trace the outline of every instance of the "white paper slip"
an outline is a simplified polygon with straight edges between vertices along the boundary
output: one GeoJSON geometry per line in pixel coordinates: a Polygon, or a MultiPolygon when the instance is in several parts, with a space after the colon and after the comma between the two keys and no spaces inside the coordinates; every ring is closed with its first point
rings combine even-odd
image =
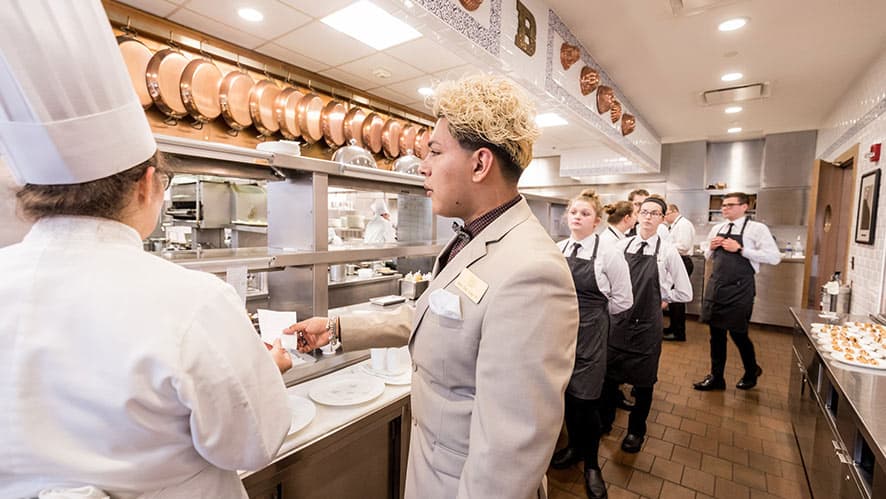
{"type": "Polygon", "coordinates": [[[264,342],[271,344],[278,338],[282,337],[283,346],[288,349],[296,349],[296,335],[282,335],[283,330],[297,322],[297,313],[294,311],[276,311],[264,309],[258,309],[259,328],[261,333],[261,337],[264,342]]]}

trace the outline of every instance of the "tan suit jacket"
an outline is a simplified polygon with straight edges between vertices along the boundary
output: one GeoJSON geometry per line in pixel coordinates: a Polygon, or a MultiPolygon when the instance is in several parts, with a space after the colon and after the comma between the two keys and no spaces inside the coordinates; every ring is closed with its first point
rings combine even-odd
{"type": "Polygon", "coordinates": [[[439,258],[428,290],[418,299],[414,313],[405,305],[397,314],[380,314],[367,320],[366,316],[342,317],[343,346],[349,350],[409,342],[413,360],[412,397],[413,418],[405,497],[422,499],[487,498],[526,499],[545,496],[543,481],[562,424],[563,396],[573,368],[579,314],[573,281],[564,258],[523,199],[474,238],[441,271],[439,258]],[[461,320],[442,317],[429,308],[428,295],[441,288],[459,297],[461,320]],[[489,287],[476,304],[456,284],[466,267],[489,287]]]}

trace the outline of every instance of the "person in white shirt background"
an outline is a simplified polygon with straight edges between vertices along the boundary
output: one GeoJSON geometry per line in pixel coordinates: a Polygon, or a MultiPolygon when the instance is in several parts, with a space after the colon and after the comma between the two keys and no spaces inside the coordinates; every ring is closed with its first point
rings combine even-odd
{"type": "Polygon", "coordinates": [[[183,497],[246,498],[237,470],[263,468],[274,458],[290,427],[291,417],[281,373],[292,365],[278,341],[269,356],[234,289],[213,275],[189,270],[143,251],[142,240],[154,230],[172,174],[159,152],[99,0],[45,4],[19,0],[0,11],[0,152],[21,188],[16,193],[19,211],[36,222],[22,242],[0,249],[0,379],[0,412],[4,419],[0,440],[0,497],[179,498],[183,497]]]}
{"type": "MultiPolygon", "coordinates": [[[[669,238],[679,253],[690,278],[694,270],[694,266],[691,258],[696,232],[693,223],[681,215],[679,208],[676,204],[669,204],[664,218],[668,225],[669,238]]],[[[670,319],[669,327],[665,328],[663,339],[667,341],[686,341],[686,326],[685,322],[686,304],[677,302],[670,304],[668,308],[670,319]]]]}
{"type": "Polygon", "coordinates": [[[721,206],[723,215],[727,221],[716,225],[709,233],[705,250],[705,257],[713,262],[713,270],[704,291],[702,311],[700,320],[710,325],[711,372],[702,380],[694,384],[696,391],[725,390],[724,372],[727,356],[727,331],[738,348],[742,359],[744,374],[735,387],[744,390],[754,388],[763,369],[757,364],[754,346],[749,337],[748,328],[755,297],[755,275],[762,263],[777,265],[781,260],[781,254],[768,228],[762,223],[750,220],[746,215],[749,205],[749,197],[742,191],[726,194],[721,206]]]}
{"type": "Polygon", "coordinates": [[[364,242],[372,244],[391,243],[396,241],[396,231],[390,219],[390,214],[383,199],[378,199],[370,206],[373,213],[373,219],[367,223],[364,232],[364,242]]]}
{"type": "Polygon", "coordinates": [[[613,246],[619,241],[625,238],[625,234],[636,222],[636,218],[633,205],[628,201],[618,201],[618,202],[604,206],[603,210],[607,217],[607,227],[600,232],[601,242],[608,246],[613,246]]]}
{"type": "Polygon", "coordinates": [[[607,369],[603,392],[603,409],[601,413],[605,432],[610,429],[615,417],[616,398],[619,383],[633,384],[636,403],[629,416],[628,431],[621,445],[622,450],[629,453],[638,453],[645,439],[647,418],[652,404],[653,387],[656,382],[662,341],[662,308],[673,302],[689,302],[692,298],[692,287],[680,256],[672,244],[657,235],[657,229],[666,210],[666,204],[662,199],[650,197],[644,201],[639,212],[638,236],[629,237],[619,242],[615,247],[623,253],[630,269],[634,302],[632,308],[614,319],[607,351],[607,369]]]}
{"type": "Polygon", "coordinates": [[[630,192],[628,196],[628,200],[632,205],[635,219],[634,223],[625,234],[627,236],[635,236],[637,233],[639,223],[638,214],[641,205],[650,194],[648,190],[642,188],[638,188],[630,192]]]}
{"type": "Polygon", "coordinates": [[[584,476],[586,492],[589,499],[606,497],[606,487],[599,467],[598,456],[600,433],[599,401],[606,371],[606,348],[609,332],[610,314],[618,314],[630,308],[633,302],[629,270],[622,254],[612,246],[602,244],[600,235],[594,233],[601,220],[602,206],[594,190],[587,189],[571,200],[566,215],[571,237],[558,243],[558,247],[567,257],[578,299],[580,320],[577,336],[575,365],[565,395],[565,419],[569,441],[567,446],[554,454],[551,464],[555,469],[564,469],[580,461],[584,461],[584,476]]]}

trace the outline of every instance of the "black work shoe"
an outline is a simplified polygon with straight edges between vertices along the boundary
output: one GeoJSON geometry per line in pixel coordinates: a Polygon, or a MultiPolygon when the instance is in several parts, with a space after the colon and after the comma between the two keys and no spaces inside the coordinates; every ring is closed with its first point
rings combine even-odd
{"type": "Polygon", "coordinates": [[[722,378],[715,378],[712,374],[708,374],[701,382],[694,383],[693,388],[697,390],[704,391],[725,390],[725,380],[722,378]]]}
{"type": "Polygon", "coordinates": [[[663,335],[663,340],[668,341],[674,341],[685,342],[686,340],[685,335],[678,335],[671,333],[667,333],[663,335]]]}
{"type": "Polygon", "coordinates": [[[577,449],[568,446],[554,453],[551,462],[551,467],[559,470],[568,468],[582,460],[580,454],[577,449]]]}
{"type": "Polygon", "coordinates": [[[639,452],[641,448],[644,441],[644,436],[640,436],[633,434],[629,433],[624,439],[621,444],[621,448],[624,452],[631,453],[635,453],[639,452]]]}
{"type": "Polygon", "coordinates": [[[584,472],[584,478],[586,494],[589,499],[604,499],[608,497],[605,483],[602,477],[602,473],[599,469],[587,468],[584,472]]]}
{"type": "Polygon", "coordinates": [[[756,387],[758,377],[762,375],[762,368],[758,365],[756,371],[752,377],[746,374],[741,379],[736,385],[736,388],[746,390],[756,387]]]}

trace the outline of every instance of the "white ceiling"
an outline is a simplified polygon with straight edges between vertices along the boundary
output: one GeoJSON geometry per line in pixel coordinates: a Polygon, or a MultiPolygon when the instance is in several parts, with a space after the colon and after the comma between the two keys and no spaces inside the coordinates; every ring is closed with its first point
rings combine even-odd
{"type": "MultiPolygon", "coordinates": [[[[545,0],[620,88],[640,114],[667,143],[699,139],[718,140],[756,137],[771,133],[820,128],[854,79],[886,48],[886,0],[683,0],[693,15],[675,15],[671,7],[680,0],[635,0],[621,1],[545,0]],[[701,91],[754,82],[769,82],[771,95],[764,99],[742,103],[744,112],[725,116],[722,106],[701,106],[698,97],[701,91]],[[717,32],[718,22],[736,16],[750,17],[750,23],[742,30],[726,33],[717,32]],[[729,84],[719,81],[720,74],[736,70],[745,74],[744,80],[729,84]],[[740,126],[745,131],[737,135],[725,135],[729,126],[740,126]]],[[[427,35],[380,52],[322,24],[319,19],[353,1],[342,0],[120,0],[126,4],[205,33],[254,50],[426,113],[418,88],[475,70],[427,35]],[[246,5],[265,13],[262,23],[249,23],[237,17],[236,9],[246,5]],[[390,77],[382,80],[372,73],[377,67],[390,71],[390,77]]],[[[597,141],[588,129],[573,127],[546,128],[535,152],[539,156],[597,141]]]]}

